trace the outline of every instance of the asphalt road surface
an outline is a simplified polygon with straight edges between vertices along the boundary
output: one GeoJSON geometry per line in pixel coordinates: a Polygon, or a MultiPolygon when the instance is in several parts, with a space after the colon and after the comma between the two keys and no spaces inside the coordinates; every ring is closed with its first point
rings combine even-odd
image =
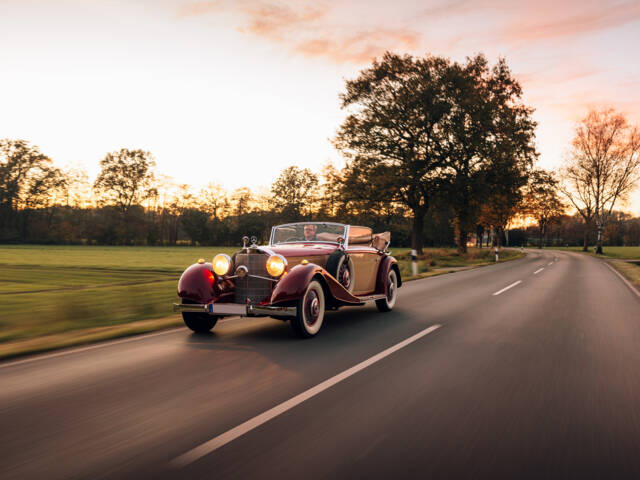
{"type": "Polygon", "coordinates": [[[380,314],[371,306],[328,313],[318,338],[302,341],[293,337],[288,324],[272,319],[231,319],[218,324],[211,335],[196,335],[184,328],[0,364],[0,475],[1,479],[136,478],[559,478],[640,478],[640,297],[602,261],[575,253],[530,250],[526,259],[404,284],[394,312],[380,314]]]}

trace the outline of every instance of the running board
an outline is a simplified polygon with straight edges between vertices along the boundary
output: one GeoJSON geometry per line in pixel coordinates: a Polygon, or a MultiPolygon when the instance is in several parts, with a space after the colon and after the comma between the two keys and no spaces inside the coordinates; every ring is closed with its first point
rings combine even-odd
{"type": "Polygon", "coordinates": [[[374,301],[386,298],[386,294],[375,294],[373,295],[357,296],[358,299],[363,303],[374,301]]]}

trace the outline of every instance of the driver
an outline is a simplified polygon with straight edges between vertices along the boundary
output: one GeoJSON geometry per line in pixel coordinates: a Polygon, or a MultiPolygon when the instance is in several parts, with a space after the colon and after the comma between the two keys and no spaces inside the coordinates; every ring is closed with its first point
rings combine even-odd
{"type": "Polygon", "coordinates": [[[308,224],[304,226],[304,240],[307,241],[313,241],[317,240],[316,236],[317,226],[318,225],[312,224],[308,224]]]}

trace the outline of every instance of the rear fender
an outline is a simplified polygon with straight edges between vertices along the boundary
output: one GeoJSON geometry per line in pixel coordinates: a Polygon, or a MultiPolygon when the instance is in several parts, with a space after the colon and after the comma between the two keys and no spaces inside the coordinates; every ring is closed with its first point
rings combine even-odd
{"type": "Polygon", "coordinates": [[[307,287],[314,277],[319,276],[321,277],[325,286],[332,298],[333,303],[341,304],[354,305],[361,304],[362,302],[345,289],[334,277],[321,267],[315,264],[309,263],[307,264],[299,264],[294,267],[282,277],[275,287],[271,297],[271,304],[288,303],[296,301],[302,297],[307,287]]]}
{"type": "Polygon", "coordinates": [[[228,297],[233,298],[233,285],[229,280],[225,280],[213,273],[211,263],[196,263],[187,268],[183,273],[178,284],[178,296],[184,299],[198,303],[206,304],[215,301],[220,301],[228,297]]]}
{"type": "Polygon", "coordinates": [[[397,261],[394,257],[390,256],[385,256],[381,261],[379,266],[378,273],[376,280],[376,288],[375,290],[376,294],[385,294],[387,290],[387,285],[389,272],[393,268],[396,272],[398,283],[398,287],[402,286],[402,282],[398,265],[397,261]]]}

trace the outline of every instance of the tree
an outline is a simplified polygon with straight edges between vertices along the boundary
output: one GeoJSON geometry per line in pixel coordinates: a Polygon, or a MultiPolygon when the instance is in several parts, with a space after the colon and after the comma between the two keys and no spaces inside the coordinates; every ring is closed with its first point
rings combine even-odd
{"type": "Polygon", "coordinates": [[[543,240],[546,236],[548,227],[551,223],[558,220],[565,213],[565,207],[559,196],[558,183],[552,174],[544,170],[535,170],[531,175],[524,201],[526,214],[535,219],[538,225],[539,241],[539,248],[543,248],[543,240]]]}
{"type": "Polygon", "coordinates": [[[109,153],[100,162],[101,170],[94,183],[94,189],[102,195],[103,201],[116,205],[124,216],[132,205],[137,205],[141,202],[155,193],[153,168],[155,167],[155,163],[150,153],[142,150],[129,150],[124,148],[118,151],[109,153]]]}
{"type": "Polygon", "coordinates": [[[50,158],[40,152],[37,146],[31,146],[25,140],[16,140],[2,139],[0,143],[0,226],[6,231],[19,226],[18,212],[22,211],[20,232],[23,239],[26,235],[28,230],[29,215],[31,210],[50,206],[55,200],[55,195],[64,190],[66,183],[65,176],[59,169],[54,167],[50,158]]]}
{"type": "Polygon", "coordinates": [[[355,80],[347,81],[345,93],[341,95],[342,107],[352,111],[338,131],[334,144],[347,156],[346,194],[369,201],[373,206],[382,201],[401,204],[411,212],[413,222],[412,247],[421,252],[424,218],[434,193],[441,192],[447,197],[455,213],[459,251],[465,253],[468,233],[477,223],[481,208],[491,190],[490,172],[507,165],[505,172],[514,174],[512,191],[517,191],[536,155],[533,143],[535,123],[531,119],[531,110],[520,102],[521,88],[502,59],[492,69],[482,54],[460,64],[443,57],[416,58],[386,53],[380,62],[376,61],[355,80]]]}
{"type": "Polygon", "coordinates": [[[276,210],[282,213],[285,218],[297,220],[305,216],[311,216],[311,207],[315,201],[317,196],[318,177],[307,168],[301,169],[295,166],[291,166],[284,169],[271,186],[271,200],[273,205],[276,210]]]}
{"type": "Polygon", "coordinates": [[[380,61],[375,60],[370,68],[361,71],[357,79],[346,81],[346,92],[341,94],[342,108],[351,110],[334,139],[334,144],[348,159],[346,174],[346,191],[352,198],[368,201],[374,205],[380,202],[402,204],[412,213],[412,248],[422,253],[424,219],[428,209],[434,179],[437,175],[441,160],[439,148],[443,133],[438,124],[453,107],[444,95],[443,78],[447,71],[448,59],[431,55],[424,58],[414,58],[408,55],[402,56],[386,52],[380,61]]]}
{"type": "Polygon", "coordinates": [[[640,132],[638,128],[630,126],[623,115],[617,113],[612,109],[590,110],[577,126],[570,156],[566,162],[563,172],[566,185],[563,191],[572,204],[584,218],[586,225],[592,218],[597,230],[597,253],[602,255],[603,231],[617,202],[624,200],[637,184],[640,176],[640,132]]]}
{"type": "Polygon", "coordinates": [[[592,227],[594,219],[594,208],[595,192],[591,189],[590,173],[586,170],[570,164],[563,169],[561,173],[563,180],[559,187],[561,192],[569,201],[583,219],[583,246],[582,250],[586,252],[588,248],[589,233],[592,227]]]}
{"type": "Polygon", "coordinates": [[[227,194],[223,187],[219,184],[209,183],[206,188],[200,190],[198,197],[200,208],[209,214],[212,219],[217,222],[221,220],[221,218],[228,214],[229,206],[229,202],[227,194]]]}
{"type": "Polygon", "coordinates": [[[323,166],[321,173],[322,182],[320,186],[319,213],[327,218],[335,218],[338,214],[339,209],[343,204],[342,188],[343,181],[342,176],[342,172],[335,167],[332,163],[328,163],[323,166]]]}
{"type": "Polygon", "coordinates": [[[492,194],[497,208],[503,209],[495,227],[503,230],[519,199],[519,189],[526,183],[527,175],[537,155],[534,144],[536,123],[531,119],[532,109],[521,103],[522,87],[513,77],[503,58],[494,67],[490,67],[484,55],[478,55],[461,64],[451,63],[446,81],[446,93],[454,107],[444,120],[440,128],[448,134],[441,147],[445,154],[443,175],[444,185],[456,217],[455,223],[458,234],[458,249],[460,253],[466,253],[468,233],[476,228],[482,207],[492,194]]]}
{"type": "Polygon", "coordinates": [[[238,216],[240,216],[246,213],[249,213],[251,209],[251,204],[253,200],[253,195],[251,191],[248,187],[242,187],[233,191],[231,198],[234,205],[233,209],[233,213],[238,216]]]}

